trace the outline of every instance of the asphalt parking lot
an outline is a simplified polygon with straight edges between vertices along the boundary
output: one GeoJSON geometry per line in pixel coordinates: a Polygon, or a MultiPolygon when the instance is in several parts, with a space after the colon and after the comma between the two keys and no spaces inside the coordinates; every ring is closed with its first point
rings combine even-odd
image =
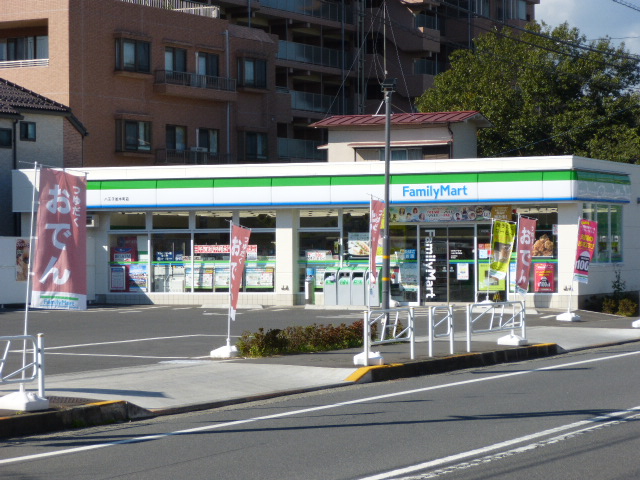
{"type": "MultiPolygon", "coordinates": [[[[44,334],[47,375],[151,364],[160,362],[208,357],[211,350],[225,345],[227,336],[227,309],[203,308],[196,306],[96,306],[84,311],[29,310],[28,315],[28,331],[29,335],[44,334]]],[[[259,328],[270,329],[297,325],[302,326],[314,324],[350,324],[362,318],[362,312],[356,310],[348,311],[334,311],[307,309],[302,306],[285,308],[280,307],[239,310],[235,322],[231,323],[231,344],[245,331],[256,332],[259,328]]],[[[0,336],[21,335],[24,330],[24,310],[0,310],[0,336]]]]}

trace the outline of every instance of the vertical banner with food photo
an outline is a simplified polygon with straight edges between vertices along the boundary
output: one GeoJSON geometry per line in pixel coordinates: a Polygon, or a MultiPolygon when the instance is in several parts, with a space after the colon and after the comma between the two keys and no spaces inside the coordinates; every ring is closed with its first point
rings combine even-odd
{"type": "Polygon", "coordinates": [[[595,249],[595,244],[597,237],[597,222],[584,219],[580,220],[578,235],[578,240],[575,263],[574,274],[574,279],[581,283],[588,283],[588,274],[590,262],[592,260],[595,249]]]}
{"type": "Polygon", "coordinates": [[[516,224],[511,222],[496,220],[493,225],[492,234],[492,253],[490,267],[490,276],[494,278],[501,279],[506,278],[514,242],[516,235],[516,224]]]}

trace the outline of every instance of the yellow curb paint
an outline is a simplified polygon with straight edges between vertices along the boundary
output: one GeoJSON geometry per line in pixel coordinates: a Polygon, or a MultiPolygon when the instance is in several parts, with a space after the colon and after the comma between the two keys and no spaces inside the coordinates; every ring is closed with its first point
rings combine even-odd
{"type": "Polygon", "coordinates": [[[102,406],[116,404],[125,403],[125,401],[123,400],[114,400],[110,401],[106,401],[91,403],[85,405],[89,406],[102,406]]]}
{"type": "Polygon", "coordinates": [[[345,381],[356,382],[360,381],[367,374],[372,370],[377,369],[395,367],[404,365],[402,364],[390,364],[388,365],[378,365],[362,367],[357,370],[345,379],[345,381]]]}

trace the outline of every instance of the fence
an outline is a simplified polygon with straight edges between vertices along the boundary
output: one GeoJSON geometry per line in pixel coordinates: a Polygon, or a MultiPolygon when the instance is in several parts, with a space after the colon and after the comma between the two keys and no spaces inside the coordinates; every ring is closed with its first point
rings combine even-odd
{"type": "Polygon", "coordinates": [[[513,331],[517,328],[521,328],[522,334],[522,338],[526,339],[526,321],[524,302],[498,302],[496,303],[475,303],[467,306],[467,352],[471,352],[471,338],[472,334],[493,332],[509,330],[513,331]]]}
{"type": "Polygon", "coordinates": [[[37,380],[38,384],[38,395],[44,399],[44,336],[38,333],[37,337],[28,335],[8,336],[0,336],[0,343],[4,342],[4,347],[2,357],[0,360],[0,384],[10,384],[14,383],[23,384],[37,380]],[[20,347],[11,348],[14,343],[19,343],[20,347]],[[31,357],[31,361],[27,362],[28,353],[31,357]],[[20,356],[22,357],[20,362],[16,359],[20,356]],[[11,358],[12,362],[10,363],[10,354],[13,354],[11,358]],[[12,370],[7,373],[7,369],[12,370]]]}
{"type": "Polygon", "coordinates": [[[453,307],[450,305],[446,306],[434,306],[429,309],[429,357],[433,357],[433,343],[435,338],[444,337],[449,337],[450,354],[454,354],[454,339],[453,316],[453,307]],[[444,332],[437,333],[439,327],[444,326],[445,328],[444,332]],[[439,314],[444,314],[441,318],[437,319],[439,314]]]}
{"type": "Polygon", "coordinates": [[[368,361],[370,357],[370,346],[377,345],[392,343],[405,342],[410,342],[410,358],[415,360],[415,341],[414,312],[414,308],[397,308],[393,309],[380,309],[364,311],[364,366],[368,365],[368,361]],[[372,340],[372,331],[377,338],[372,340]],[[403,322],[403,318],[406,322],[406,327],[403,322]]]}

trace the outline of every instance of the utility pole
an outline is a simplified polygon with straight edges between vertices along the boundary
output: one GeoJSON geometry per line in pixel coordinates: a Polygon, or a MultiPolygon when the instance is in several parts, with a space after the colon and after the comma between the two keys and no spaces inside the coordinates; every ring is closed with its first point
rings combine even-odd
{"type": "Polygon", "coordinates": [[[383,310],[388,310],[390,305],[390,235],[390,217],[389,213],[390,205],[390,138],[391,116],[391,96],[396,88],[396,78],[390,79],[386,78],[382,83],[382,90],[384,95],[385,109],[385,149],[384,153],[385,167],[385,176],[384,199],[385,204],[384,219],[383,252],[382,279],[382,298],[381,305],[383,310]]]}

